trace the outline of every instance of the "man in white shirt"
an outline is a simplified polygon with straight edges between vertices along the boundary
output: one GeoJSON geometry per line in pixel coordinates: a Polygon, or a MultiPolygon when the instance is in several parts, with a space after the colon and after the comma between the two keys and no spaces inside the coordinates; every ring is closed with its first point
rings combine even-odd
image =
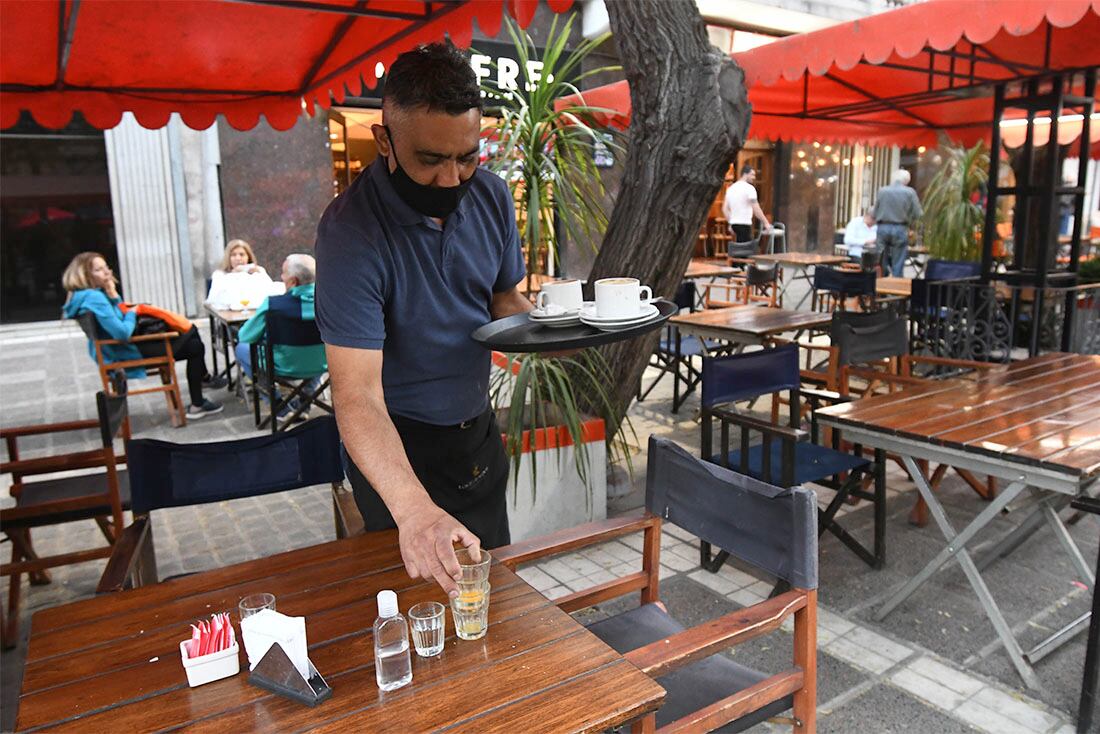
{"type": "Polygon", "coordinates": [[[855,262],[859,262],[863,251],[865,247],[873,247],[876,241],[877,229],[874,216],[871,209],[866,209],[862,215],[853,218],[846,226],[844,237],[844,243],[848,248],[847,253],[855,262]]]}
{"type": "Polygon", "coordinates": [[[748,164],[741,169],[739,180],[729,186],[726,192],[722,210],[736,242],[746,242],[752,240],[752,220],[754,215],[761,223],[764,230],[770,229],[770,224],[759,204],[757,192],[754,186],[757,171],[748,164]]]}

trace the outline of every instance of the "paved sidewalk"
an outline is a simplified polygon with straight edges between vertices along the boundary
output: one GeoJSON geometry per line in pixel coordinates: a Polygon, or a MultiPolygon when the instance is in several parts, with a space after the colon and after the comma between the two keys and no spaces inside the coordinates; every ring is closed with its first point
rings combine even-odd
{"type": "MultiPolygon", "coordinates": [[[[915,491],[904,474],[892,467],[889,478],[888,566],[873,572],[830,536],[822,540],[819,633],[819,718],[821,732],[1071,732],[1085,647],[1083,635],[1037,665],[1043,689],[1028,692],[1016,675],[957,566],[948,567],[881,624],[870,619],[874,608],[932,556],[942,541],[934,527],[915,529],[905,522],[915,491]]],[[[270,496],[154,513],[154,528],[160,577],[214,568],[332,539],[332,517],[327,488],[313,488],[270,496]]],[[[98,381],[80,333],[59,325],[56,330],[0,335],[0,397],[3,425],[92,418],[98,381]]],[[[1010,558],[993,566],[988,576],[1012,626],[1031,644],[1088,608],[1088,594],[1075,584],[1054,538],[1044,529],[1010,558]]],[[[715,575],[699,569],[696,541],[679,529],[667,527],[662,544],[662,597],[672,614],[688,626],[764,599],[772,583],[730,563],[715,575]]],[[[609,543],[526,567],[521,574],[552,598],[640,567],[640,536],[609,543]]],[[[249,407],[220,390],[226,412],[173,430],[161,396],[139,396],[130,401],[135,435],[180,441],[210,441],[254,435],[249,407]]],[[[630,414],[641,443],[651,434],[668,436],[694,451],[698,443],[697,397],[690,398],[675,417],[670,411],[671,383],[667,378],[646,401],[635,405],[630,414]]],[[[53,584],[41,587],[24,586],[24,631],[34,610],[92,595],[102,566],[101,562],[55,569],[53,584]]],[[[778,670],[790,656],[789,634],[757,639],[731,653],[739,662],[778,670]]],[[[25,646],[4,654],[0,730],[11,729],[25,646]]],[[[613,513],[641,504],[645,453],[637,454],[633,481],[614,470],[612,488],[622,491],[608,502],[613,513]]],[[[99,530],[89,524],[35,532],[36,544],[43,552],[95,539],[99,530]]],[[[984,504],[958,481],[948,479],[942,491],[949,510],[961,516],[976,514],[984,504]]],[[[27,442],[27,453],[75,449],[95,439],[75,437],[27,442]]],[[[1071,530],[1088,558],[1094,553],[1100,533],[1090,516],[1071,530]]],[[[856,533],[870,532],[869,506],[845,507],[847,525],[856,533]]],[[[631,597],[577,613],[586,621],[638,603],[631,597]]],[[[764,724],[754,731],[789,731],[789,727],[764,724]]]]}

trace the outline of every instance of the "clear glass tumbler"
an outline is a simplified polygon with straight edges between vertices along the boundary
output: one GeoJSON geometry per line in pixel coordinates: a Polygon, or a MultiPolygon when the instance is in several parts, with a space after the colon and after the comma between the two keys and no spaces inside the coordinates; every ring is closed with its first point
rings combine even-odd
{"type": "Polygon", "coordinates": [[[245,596],[240,600],[239,605],[240,618],[242,621],[248,617],[266,609],[276,611],[276,600],[274,595],[269,593],[258,593],[245,596]]]}
{"type": "Polygon", "coordinates": [[[422,657],[432,657],[441,653],[444,648],[445,632],[445,606],[438,602],[426,602],[415,605],[409,609],[408,616],[411,627],[414,646],[418,655],[422,657]]]}
{"type": "Polygon", "coordinates": [[[462,574],[462,579],[458,582],[460,589],[466,587],[473,588],[488,580],[491,561],[491,555],[485,550],[480,550],[478,559],[474,560],[469,549],[462,547],[455,550],[462,574]]]}
{"type": "Polygon", "coordinates": [[[479,639],[485,635],[488,627],[488,612],[490,597],[490,585],[487,580],[477,585],[460,585],[460,592],[458,596],[450,599],[456,634],[460,639],[469,640],[479,639]]]}

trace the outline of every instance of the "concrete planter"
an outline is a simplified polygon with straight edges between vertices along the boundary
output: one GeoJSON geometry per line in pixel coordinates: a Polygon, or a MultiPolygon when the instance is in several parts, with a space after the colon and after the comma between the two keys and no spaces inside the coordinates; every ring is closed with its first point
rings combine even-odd
{"type": "MultiPolygon", "coordinates": [[[[590,488],[585,485],[577,471],[574,461],[576,448],[564,425],[534,427],[524,431],[522,456],[517,480],[509,480],[508,508],[512,542],[520,541],[595,520],[606,519],[607,501],[605,425],[603,419],[593,418],[583,422],[583,449],[588,451],[590,488]],[[532,488],[530,472],[531,462],[535,462],[537,487],[532,488]]],[[[508,408],[497,410],[498,425],[506,425],[508,418],[508,408]]]]}

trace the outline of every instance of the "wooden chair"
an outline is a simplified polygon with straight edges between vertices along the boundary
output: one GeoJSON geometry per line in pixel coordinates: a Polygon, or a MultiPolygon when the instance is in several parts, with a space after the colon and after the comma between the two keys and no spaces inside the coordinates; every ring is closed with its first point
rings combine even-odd
{"type": "Polygon", "coordinates": [[[774,265],[770,266],[760,266],[750,262],[743,277],[734,276],[722,281],[702,284],[704,307],[709,308],[724,308],[738,305],[759,304],[774,308],[782,305],[779,296],[778,267],[774,265]]]}
{"type": "Polygon", "coordinates": [[[18,629],[22,575],[29,573],[34,584],[49,583],[48,568],[108,557],[124,524],[123,512],[129,508],[129,490],[126,470],[117,468],[126,463],[126,453],[115,454],[114,439],[121,438],[125,444],[131,437],[125,396],[110,397],[101,392],[96,395],[98,419],[0,429],[0,434],[6,442],[9,460],[0,465],[0,473],[11,475],[14,506],[0,510],[0,528],[12,545],[11,561],[0,566],[0,574],[10,577],[7,618],[2,621],[3,648],[14,646],[18,629]],[[107,545],[42,557],[33,548],[30,535],[33,528],[94,518],[107,541],[107,545]],[[18,440],[23,437],[42,436],[91,429],[99,429],[102,446],[92,450],[28,459],[20,458],[18,440]],[[100,469],[95,472],[57,478],[26,480],[30,477],[86,469],[100,469]]]}
{"type": "MultiPolygon", "coordinates": [[[[838,431],[831,431],[829,446],[821,440],[813,416],[818,404],[843,402],[849,399],[834,392],[801,387],[798,346],[786,345],[774,349],[704,359],[701,404],[701,457],[781,487],[814,484],[836,491],[818,520],[818,533],[831,532],[866,564],[879,569],[885,565],[885,452],[875,449],[872,460],[864,456],[858,444],[849,452],[838,431]],[[836,514],[849,496],[866,499],[874,503],[873,547],[869,550],[837,521],[836,514]],[[771,418],[739,410],[733,404],[768,396],[773,397],[771,418]],[[802,398],[810,403],[810,432],[801,429],[802,398]],[[779,419],[780,397],[784,397],[789,414],[785,424],[779,419]],[[739,433],[738,447],[731,445],[731,432],[735,427],[739,433]],[[714,422],[718,423],[720,446],[714,446],[714,422]],[[864,490],[864,480],[873,484],[873,494],[864,490]],[[760,435],[759,443],[753,443],[753,435],[760,435]]],[[[701,566],[713,572],[719,569],[726,557],[724,550],[712,558],[708,542],[701,543],[701,566]]]]}
{"type": "MultiPolygon", "coordinates": [[[[676,413],[686,399],[694,390],[701,379],[701,373],[694,363],[694,359],[707,353],[708,346],[702,339],[693,336],[683,337],[674,324],[667,324],[656,349],[648,365],[660,371],[649,386],[643,390],[639,379],[638,401],[644,400],[667,374],[673,375],[673,395],[672,412],[676,413]],[[681,382],[684,387],[681,393],[681,382]]],[[[672,299],[680,311],[687,310],[694,313],[696,301],[696,286],[693,280],[684,280],[672,299]]]]}
{"type": "Polygon", "coordinates": [[[311,347],[323,349],[323,343],[315,320],[288,317],[273,309],[267,312],[263,340],[251,346],[254,385],[253,396],[253,406],[255,423],[258,428],[270,427],[272,433],[284,430],[303,413],[315,405],[330,414],[334,413],[332,406],[320,398],[329,385],[327,371],[303,375],[280,372],[276,369],[274,355],[276,346],[311,347]],[[261,392],[266,393],[271,413],[261,420],[260,401],[261,392]],[[280,424],[278,414],[295,400],[298,404],[280,424]],[[280,386],[291,391],[286,396],[279,396],[278,390],[280,386]],[[319,381],[315,384],[311,384],[314,379],[319,381]]]}
{"type": "Polygon", "coordinates": [[[817,570],[816,503],[812,493],[801,488],[782,489],[697,459],[669,440],[650,437],[645,510],[496,549],[493,554],[511,568],[548,556],[635,533],[644,532],[642,570],[556,600],[558,606],[569,613],[637,590],[642,606],[590,625],[588,629],[661,684],[668,693],[662,708],[632,726],[635,732],[672,732],[741,731],[791,709],[795,730],[809,734],[815,731],[817,570]],[[674,524],[724,549],[752,565],[789,583],[792,590],[687,630],[659,602],[659,562],[662,521],[674,524]],[[794,624],[792,667],[772,675],[740,664],[720,653],[726,648],[775,631],[793,614],[794,624]]]}
{"type": "Polygon", "coordinates": [[[134,395],[157,392],[164,392],[173,426],[182,427],[186,425],[186,412],[182,400],[170,341],[179,335],[175,332],[133,336],[126,342],[106,337],[100,328],[93,313],[84,311],[75,318],[87,338],[93,342],[97,366],[105,392],[110,396],[125,394],[134,395]],[[109,345],[134,344],[153,341],[164,340],[165,355],[131,360],[108,362],[104,358],[103,347],[109,345]],[[140,368],[159,374],[161,385],[147,388],[133,389],[127,386],[125,369],[140,368]]]}
{"type": "MultiPolygon", "coordinates": [[[[869,313],[835,312],[830,327],[831,346],[802,344],[803,349],[829,351],[828,369],[824,372],[803,371],[803,377],[820,382],[826,388],[842,395],[862,398],[928,384],[930,380],[977,374],[992,368],[993,364],[966,360],[909,354],[909,341],[905,320],[890,310],[869,313]]],[[[930,485],[937,489],[948,469],[952,469],[983,499],[992,500],[996,493],[996,479],[989,477],[983,482],[967,469],[940,464],[930,475],[930,485]]],[[[927,505],[919,495],[910,519],[913,524],[923,527],[928,522],[927,505]]]]}
{"type": "MultiPolygon", "coordinates": [[[[256,496],[327,483],[333,485],[334,510],[337,510],[338,490],[344,479],[339,436],[334,416],[321,416],[283,433],[215,443],[181,444],[149,439],[132,439],[127,450],[133,522],[121,534],[99,584],[98,593],[111,592],[156,583],[158,579],[150,513],[156,509],[195,505],[256,496]]],[[[338,532],[343,513],[336,511],[338,532]]]]}

